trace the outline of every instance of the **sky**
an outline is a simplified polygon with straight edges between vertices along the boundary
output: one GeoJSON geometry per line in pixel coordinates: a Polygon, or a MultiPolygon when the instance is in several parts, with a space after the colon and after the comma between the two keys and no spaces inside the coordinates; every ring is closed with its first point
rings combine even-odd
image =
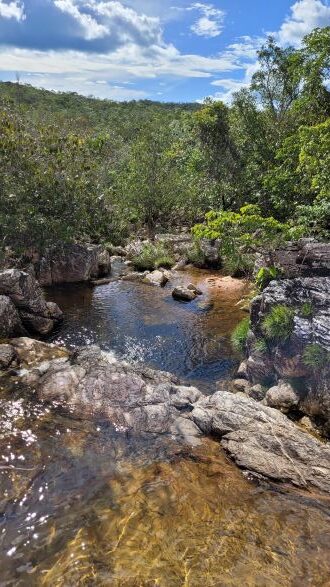
{"type": "Polygon", "coordinates": [[[116,100],[148,99],[164,101],[187,102],[201,101],[208,96],[229,102],[233,92],[248,84],[256,68],[256,52],[270,33],[281,46],[299,46],[302,37],[314,28],[330,25],[330,0],[219,0],[195,2],[191,0],[0,0],[0,80],[14,81],[18,78],[20,82],[57,91],[73,91],[81,94],[116,100]]]}

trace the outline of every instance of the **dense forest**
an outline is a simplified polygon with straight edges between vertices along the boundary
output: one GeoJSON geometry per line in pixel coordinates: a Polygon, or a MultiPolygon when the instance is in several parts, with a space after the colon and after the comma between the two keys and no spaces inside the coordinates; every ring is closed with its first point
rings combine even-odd
{"type": "Polygon", "coordinates": [[[327,239],[330,222],[330,93],[327,84],[330,72],[330,27],[315,30],[305,38],[300,49],[278,47],[271,37],[258,53],[259,67],[249,86],[234,94],[230,106],[210,99],[201,104],[167,104],[144,101],[122,103],[83,97],[73,93],[53,93],[17,83],[0,83],[0,245],[2,252],[8,247],[19,252],[33,246],[42,247],[57,241],[121,242],[142,230],[155,231],[184,226],[193,227],[195,236],[221,237],[230,249],[237,241],[247,249],[256,243],[261,246],[279,237],[316,236],[327,239]]]}

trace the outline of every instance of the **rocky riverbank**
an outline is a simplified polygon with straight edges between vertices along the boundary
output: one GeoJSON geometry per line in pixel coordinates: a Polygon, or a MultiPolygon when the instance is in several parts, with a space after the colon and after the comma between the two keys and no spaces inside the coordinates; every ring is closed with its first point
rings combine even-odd
{"type": "Polygon", "coordinates": [[[36,394],[39,399],[66,410],[74,417],[81,419],[108,422],[119,432],[136,435],[169,436],[190,446],[198,444],[202,435],[211,435],[219,438],[221,445],[242,469],[273,480],[292,483],[297,486],[306,488],[312,486],[330,493],[330,449],[328,445],[310,434],[274,408],[263,406],[251,398],[221,390],[210,396],[204,396],[197,388],[183,385],[172,375],[147,368],[134,366],[119,360],[111,354],[102,352],[98,347],[83,348],[73,353],[63,348],[25,338],[18,338],[5,345],[0,345],[0,356],[8,358],[2,361],[4,375],[14,379],[24,386],[26,393],[36,394]]]}

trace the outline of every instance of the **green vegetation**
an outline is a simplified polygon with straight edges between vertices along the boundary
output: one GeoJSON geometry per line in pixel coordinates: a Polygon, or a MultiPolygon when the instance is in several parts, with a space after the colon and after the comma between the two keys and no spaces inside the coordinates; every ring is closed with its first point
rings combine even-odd
{"type": "Polygon", "coordinates": [[[148,270],[152,270],[160,267],[165,268],[171,268],[175,263],[175,259],[166,249],[162,244],[156,245],[148,244],[145,245],[140,254],[133,257],[132,260],[133,264],[136,269],[141,271],[148,270]]]}
{"type": "Polygon", "coordinates": [[[231,338],[231,342],[234,349],[235,350],[240,353],[245,353],[246,347],[247,338],[250,326],[250,321],[249,317],[246,317],[238,324],[232,333],[231,338]]]}
{"type": "Polygon", "coordinates": [[[254,345],[255,350],[260,353],[265,354],[268,352],[268,346],[267,341],[263,338],[261,338],[257,340],[254,345]]]}
{"type": "Polygon", "coordinates": [[[330,355],[324,348],[317,344],[312,344],[305,347],[303,355],[303,363],[308,367],[314,370],[321,370],[325,368],[330,362],[330,355]]]}
{"type": "MultiPolygon", "coordinates": [[[[157,230],[196,225],[193,232],[197,240],[204,237],[221,239],[221,252],[230,273],[249,272],[254,250],[271,248],[287,240],[308,234],[328,239],[330,222],[330,94],[327,83],[330,67],[330,27],[315,30],[305,38],[300,48],[279,48],[271,37],[259,53],[259,67],[253,77],[251,85],[235,94],[231,106],[209,99],[203,104],[163,104],[147,101],[123,103],[82,97],[72,93],[52,93],[16,83],[0,83],[0,255],[6,247],[19,252],[32,247],[41,248],[57,240],[123,243],[131,235],[147,229],[151,238],[157,230]]],[[[198,246],[192,256],[200,257],[198,246]]],[[[262,275],[262,286],[268,276],[262,275]]]]}
{"type": "Polygon", "coordinates": [[[304,318],[311,318],[313,315],[313,306],[311,302],[304,302],[299,310],[299,315],[304,318]]]}
{"type": "Polygon", "coordinates": [[[290,338],[294,328],[294,317],[295,313],[293,309],[283,305],[277,305],[272,308],[268,314],[263,320],[262,327],[263,332],[266,338],[278,342],[283,342],[290,338]]]}
{"type": "Polygon", "coordinates": [[[269,267],[261,267],[256,276],[255,281],[256,285],[261,292],[272,280],[276,279],[280,276],[281,272],[277,267],[273,266],[269,267]]]}

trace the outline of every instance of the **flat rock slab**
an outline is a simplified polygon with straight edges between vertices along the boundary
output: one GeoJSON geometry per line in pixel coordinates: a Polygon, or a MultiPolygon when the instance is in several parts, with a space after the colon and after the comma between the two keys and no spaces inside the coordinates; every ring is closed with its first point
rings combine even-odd
{"type": "Polygon", "coordinates": [[[301,487],[312,485],[322,490],[330,492],[330,447],[304,432],[283,414],[275,409],[262,405],[251,398],[222,391],[218,391],[213,396],[200,398],[195,404],[190,416],[193,421],[204,433],[220,436],[222,445],[238,465],[247,470],[261,474],[277,481],[290,482],[301,487]]]}

